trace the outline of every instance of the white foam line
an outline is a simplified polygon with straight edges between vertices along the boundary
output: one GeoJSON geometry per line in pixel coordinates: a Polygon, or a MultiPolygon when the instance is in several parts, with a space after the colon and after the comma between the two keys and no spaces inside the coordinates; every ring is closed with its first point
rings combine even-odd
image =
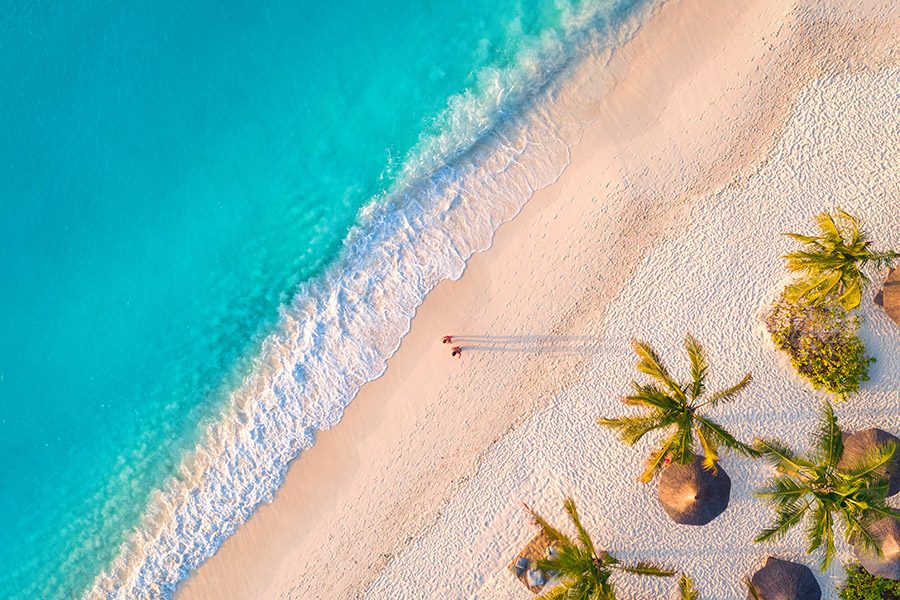
{"type": "Polygon", "coordinates": [[[362,385],[382,375],[426,294],[442,280],[460,278],[471,255],[489,249],[498,226],[514,217],[536,191],[555,182],[569,164],[571,150],[587,124],[574,118],[588,102],[596,101],[606,84],[600,72],[594,80],[564,87],[565,71],[580,57],[607,53],[631,37],[655,5],[649,4],[626,23],[599,33],[586,31],[602,11],[598,3],[594,15],[568,15],[574,27],[563,40],[543,37],[541,47],[518,61],[519,68],[493,77],[494,87],[482,89],[466,103],[456,99],[442,121],[450,126],[439,136],[421,141],[401,180],[400,191],[364,210],[360,225],[348,236],[342,259],[319,280],[304,287],[282,312],[277,332],[268,337],[247,378],[233,396],[226,414],[208,429],[202,442],[181,466],[179,476],[171,479],[151,500],[143,520],[106,571],[99,575],[85,595],[91,598],[155,598],[172,596],[178,583],[207,559],[261,503],[270,501],[292,460],[313,444],[315,431],[333,427],[362,385]],[[520,117],[502,122],[463,153],[465,140],[484,133],[483,123],[510,109],[495,100],[524,103],[530,92],[532,96],[520,117]],[[454,159],[435,170],[431,166],[450,156],[454,159]],[[426,178],[414,176],[424,171],[434,171],[426,178]],[[564,50],[578,47],[577,56],[564,50]]]}

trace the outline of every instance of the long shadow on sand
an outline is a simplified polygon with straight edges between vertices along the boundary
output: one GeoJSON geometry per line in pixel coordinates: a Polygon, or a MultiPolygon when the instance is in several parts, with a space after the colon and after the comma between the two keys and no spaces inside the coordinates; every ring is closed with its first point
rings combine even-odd
{"type": "Polygon", "coordinates": [[[477,335],[453,335],[453,343],[460,346],[463,351],[505,352],[528,353],[567,353],[596,354],[608,351],[609,347],[601,338],[590,336],[520,335],[500,336],[477,335]]]}

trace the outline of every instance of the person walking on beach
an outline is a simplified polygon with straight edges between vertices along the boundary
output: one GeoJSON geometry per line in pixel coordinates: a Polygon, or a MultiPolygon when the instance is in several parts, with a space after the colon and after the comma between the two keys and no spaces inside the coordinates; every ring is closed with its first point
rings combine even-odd
{"type": "Polygon", "coordinates": [[[461,356],[461,347],[457,346],[453,346],[451,350],[451,356],[457,358],[461,356]]]}
{"type": "Polygon", "coordinates": [[[450,335],[445,335],[447,336],[443,336],[441,340],[442,344],[452,343],[452,336],[450,335]]]}

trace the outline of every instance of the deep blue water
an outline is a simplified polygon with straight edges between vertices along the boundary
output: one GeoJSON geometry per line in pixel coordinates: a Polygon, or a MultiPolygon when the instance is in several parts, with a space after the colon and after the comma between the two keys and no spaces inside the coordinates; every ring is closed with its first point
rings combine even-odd
{"type": "Polygon", "coordinates": [[[553,0],[477,0],[430,2],[336,0],[331,2],[35,3],[7,4],[0,19],[0,360],[0,565],[0,598],[66,598],[79,595],[114,556],[155,490],[174,472],[184,451],[195,443],[204,421],[214,418],[299,284],[319,274],[337,255],[361,208],[387,190],[419,139],[448,125],[438,118],[451,96],[476,88],[480,69],[509,67],[523,46],[563,26],[564,14],[553,0]]]}

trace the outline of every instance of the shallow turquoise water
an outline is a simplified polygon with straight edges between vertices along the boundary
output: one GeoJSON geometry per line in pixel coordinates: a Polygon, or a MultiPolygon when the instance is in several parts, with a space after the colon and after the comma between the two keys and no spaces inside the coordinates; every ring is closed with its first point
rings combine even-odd
{"type": "Polygon", "coordinates": [[[438,2],[340,1],[315,5],[309,2],[157,4],[85,2],[64,6],[13,5],[0,20],[0,199],[0,565],[0,598],[65,598],[78,595],[114,556],[151,496],[196,441],[201,424],[214,417],[298,285],[320,273],[336,256],[360,209],[388,189],[420,137],[452,125],[438,118],[451,96],[476,88],[481,69],[506,67],[544,32],[561,29],[568,12],[583,9],[546,0],[438,2]]]}

